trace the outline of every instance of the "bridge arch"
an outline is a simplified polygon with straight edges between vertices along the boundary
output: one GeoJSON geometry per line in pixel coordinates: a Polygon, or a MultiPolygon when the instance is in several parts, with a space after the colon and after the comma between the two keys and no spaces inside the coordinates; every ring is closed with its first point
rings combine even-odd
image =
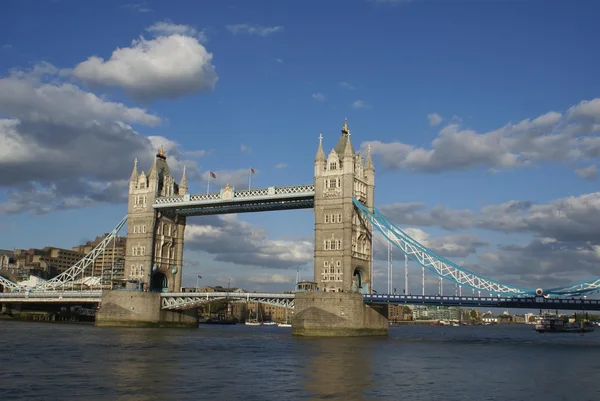
{"type": "Polygon", "coordinates": [[[359,292],[364,294],[369,293],[367,280],[366,280],[368,276],[368,272],[366,268],[362,266],[356,266],[352,273],[352,292],[359,292]]]}
{"type": "Polygon", "coordinates": [[[169,288],[168,287],[168,279],[166,275],[161,272],[157,272],[153,274],[151,282],[151,291],[166,292],[168,292],[169,288]]]}

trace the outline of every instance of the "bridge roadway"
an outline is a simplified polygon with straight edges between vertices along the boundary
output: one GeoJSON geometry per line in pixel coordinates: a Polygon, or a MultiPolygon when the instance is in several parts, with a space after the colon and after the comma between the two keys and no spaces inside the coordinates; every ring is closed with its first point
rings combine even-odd
{"type": "Polygon", "coordinates": [[[236,191],[235,189],[228,186],[215,193],[176,195],[168,197],[158,197],[153,205],[155,210],[174,210],[177,214],[187,216],[195,216],[219,214],[287,210],[313,208],[315,189],[314,184],[286,187],[271,187],[236,191]]]}
{"type": "Polygon", "coordinates": [[[600,310],[600,300],[596,299],[564,298],[522,297],[485,297],[465,296],[405,295],[383,294],[371,294],[364,297],[365,303],[372,304],[384,304],[431,305],[469,307],[486,307],[503,308],[536,309],[567,310],[577,310],[596,311],[600,310]]]}
{"type": "MultiPolygon", "coordinates": [[[[488,297],[416,295],[371,294],[365,296],[365,303],[370,304],[438,305],[443,306],[511,308],[528,309],[535,309],[600,311],[600,299],[524,297],[488,297]]],[[[238,293],[216,292],[185,292],[181,293],[161,293],[161,309],[174,310],[192,309],[206,302],[228,299],[235,302],[256,302],[289,308],[294,308],[294,293],[238,293]]],[[[46,292],[34,292],[0,293],[0,303],[38,302],[47,303],[100,303],[102,298],[102,291],[48,291],[46,292]]]]}

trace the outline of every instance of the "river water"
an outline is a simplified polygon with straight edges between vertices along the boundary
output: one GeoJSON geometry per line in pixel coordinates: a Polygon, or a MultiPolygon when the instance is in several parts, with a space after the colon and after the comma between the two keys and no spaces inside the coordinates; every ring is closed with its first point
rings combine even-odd
{"type": "Polygon", "coordinates": [[[203,326],[196,330],[170,329],[123,329],[99,328],[89,325],[52,324],[0,321],[0,401],[23,400],[242,400],[246,401],[289,400],[441,400],[557,401],[561,400],[600,401],[600,331],[584,334],[538,334],[526,325],[507,325],[464,327],[402,326],[390,328],[389,338],[299,338],[291,336],[291,329],[269,326],[203,326]]]}

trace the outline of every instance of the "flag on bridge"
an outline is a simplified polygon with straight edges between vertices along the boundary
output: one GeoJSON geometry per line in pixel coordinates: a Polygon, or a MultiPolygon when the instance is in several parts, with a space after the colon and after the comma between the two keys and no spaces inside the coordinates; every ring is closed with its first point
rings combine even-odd
{"type": "Polygon", "coordinates": [[[255,170],[252,168],[250,168],[250,170],[251,174],[255,174],[255,170]]]}
{"type": "Polygon", "coordinates": [[[215,172],[214,174],[211,170],[210,173],[209,171],[210,175],[212,178],[216,178],[215,172]]]}

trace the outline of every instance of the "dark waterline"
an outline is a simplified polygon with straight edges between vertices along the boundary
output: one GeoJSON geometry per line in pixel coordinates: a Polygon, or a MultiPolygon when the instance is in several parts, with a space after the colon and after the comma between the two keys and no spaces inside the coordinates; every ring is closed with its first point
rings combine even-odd
{"type": "Polygon", "coordinates": [[[92,326],[56,325],[0,321],[0,345],[3,351],[0,369],[0,400],[317,400],[362,400],[381,399],[417,401],[424,400],[490,400],[517,401],[600,400],[600,331],[586,334],[537,334],[528,325],[509,325],[458,327],[403,326],[391,328],[389,338],[292,338],[290,328],[204,325],[197,330],[127,329],[96,328],[92,326]]]}

